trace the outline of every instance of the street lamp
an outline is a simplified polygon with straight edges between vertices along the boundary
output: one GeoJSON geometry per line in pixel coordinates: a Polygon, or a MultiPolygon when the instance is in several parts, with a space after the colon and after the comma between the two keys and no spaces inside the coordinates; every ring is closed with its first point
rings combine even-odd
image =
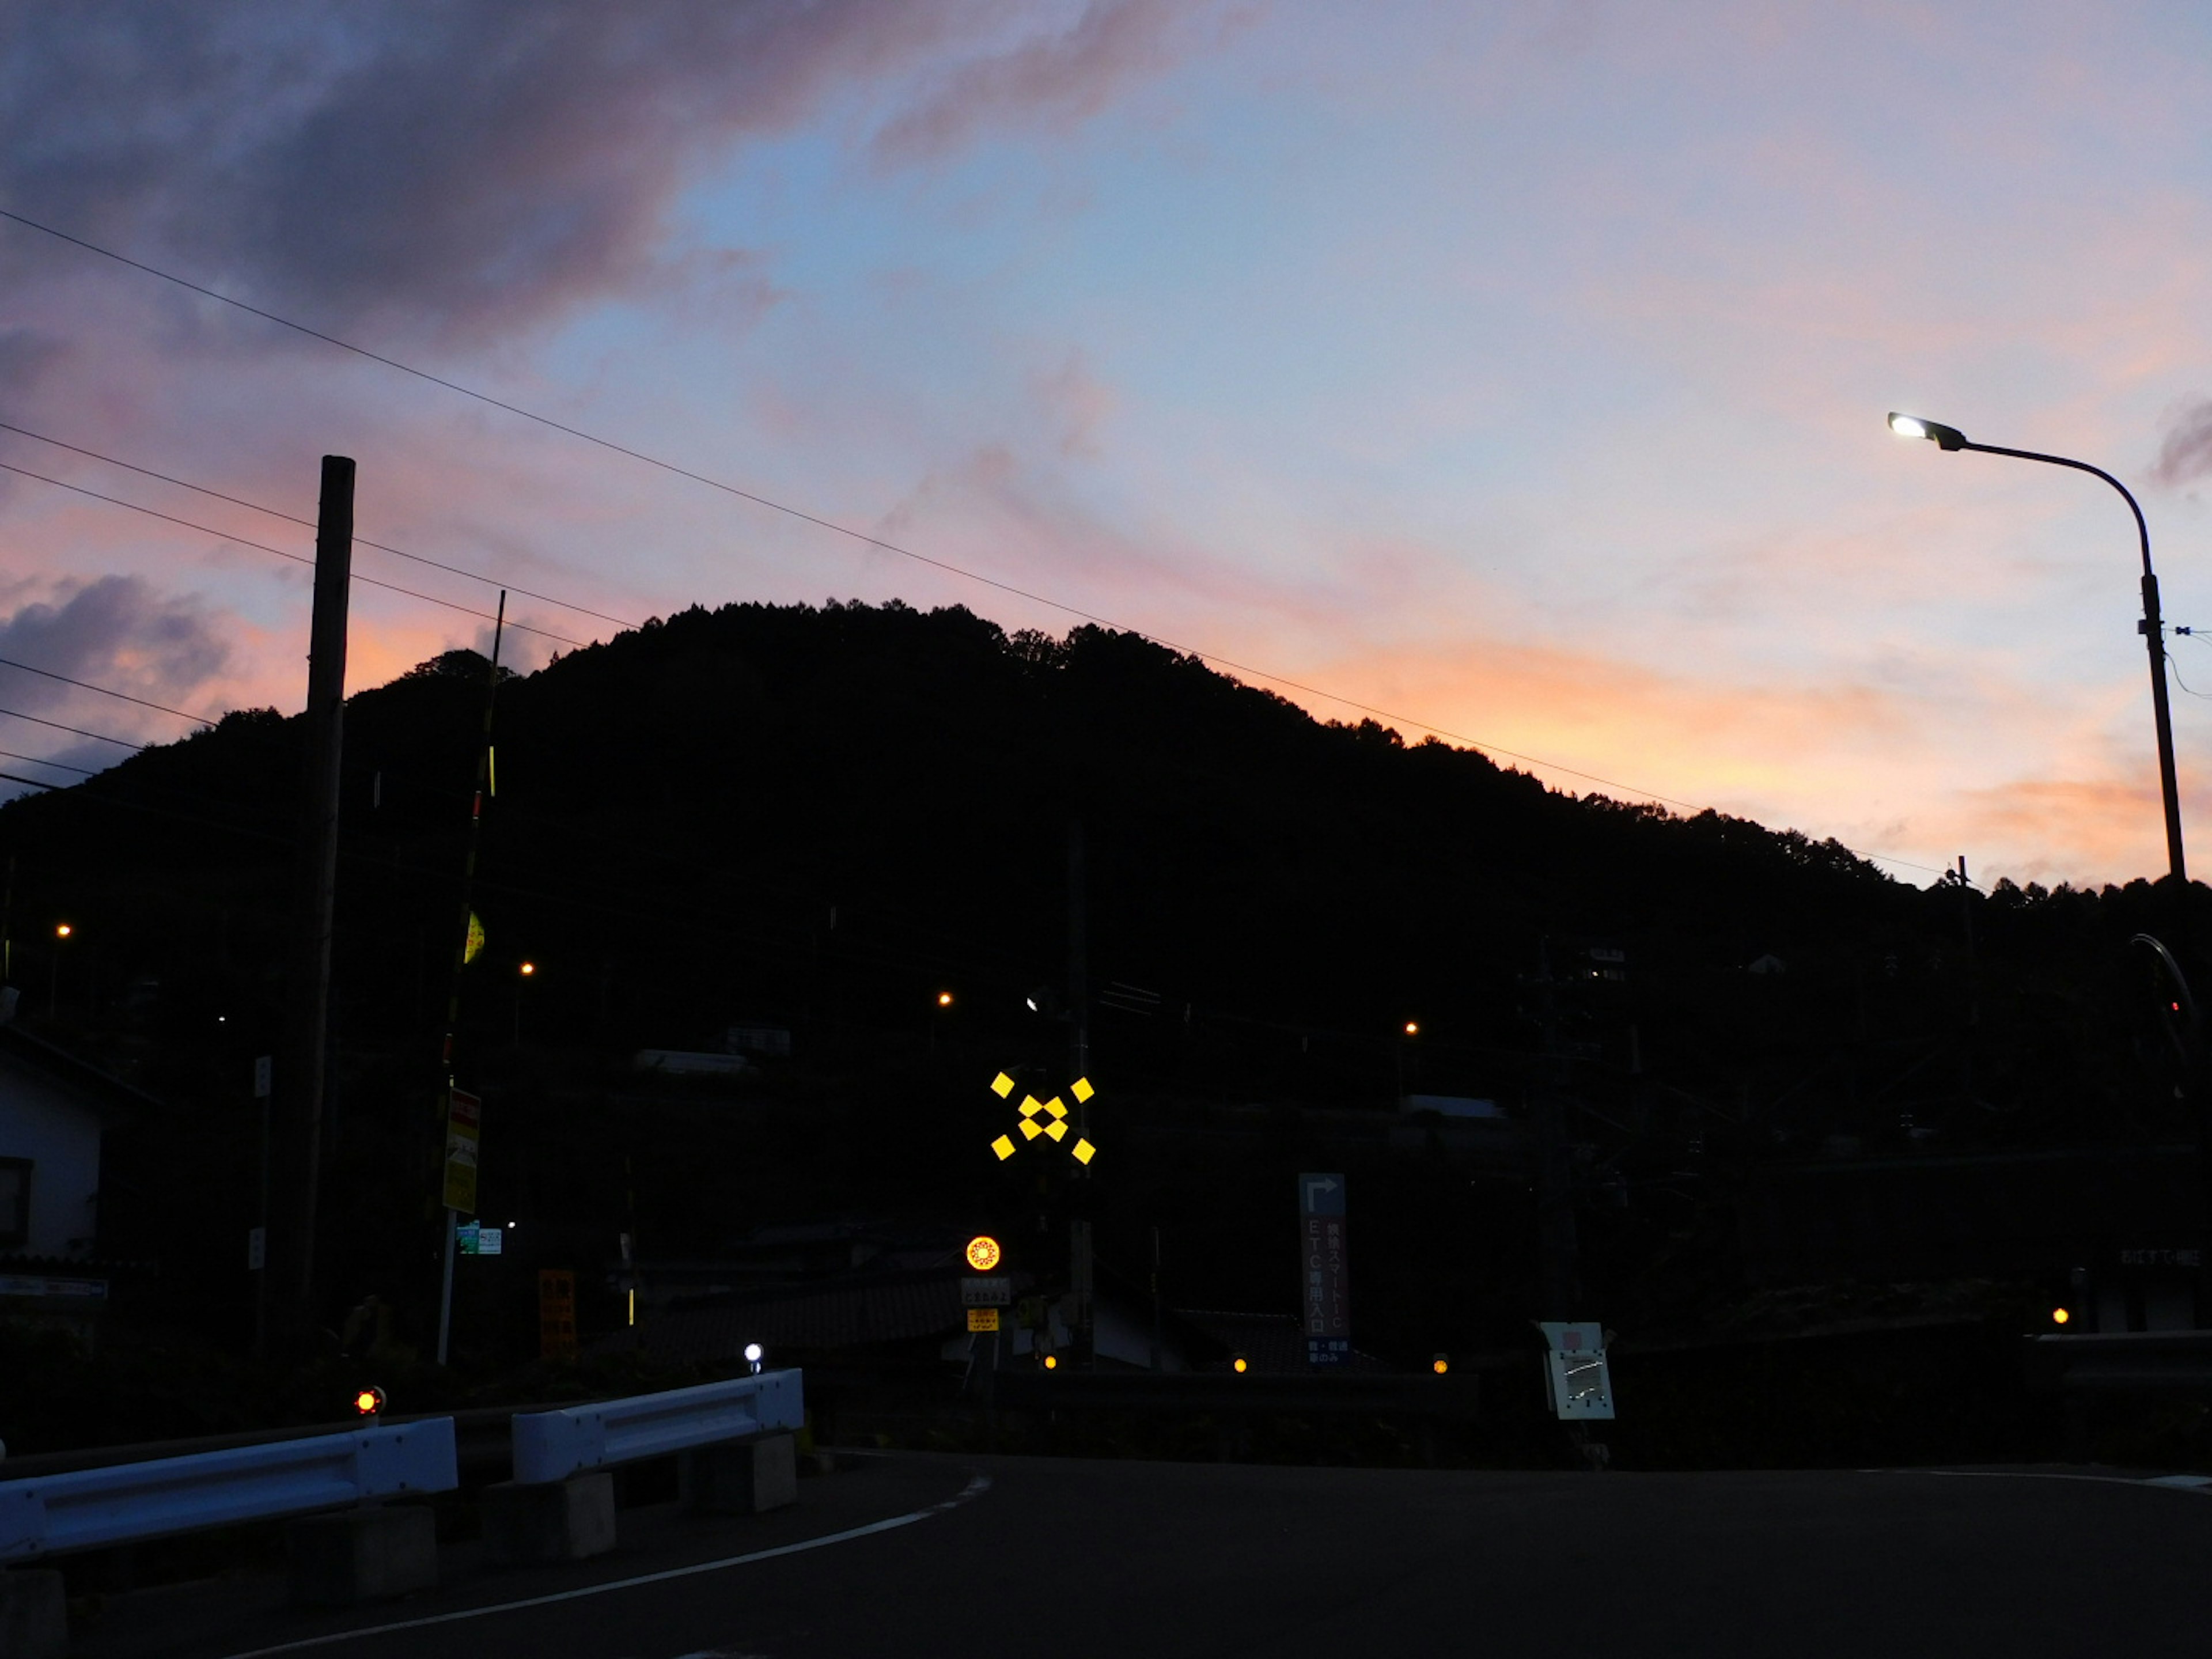
{"type": "Polygon", "coordinates": [[[514,1045],[519,1051],[520,1035],[520,1013],[523,982],[534,975],[536,970],[534,962],[525,960],[519,964],[517,979],[514,988],[514,1045]]]}
{"type": "Polygon", "coordinates": [[[74,931],[72,926],[65,921],[57,925],[55,930],[56,946],[51,961],[49,1009],[47,1017],[51,1019],[58,1017],[58,971],[61,955],[61,943],[70,938],[74,931]]]}
{"type": "Polygon", "coordinates": [[[2064,457],[1971,442],[1957,428],[1893,411],[1887,419],[1891,430],[1901,438],[1930,440],[1945,452],[1966,450],[2052,465],[2088,473],[2107,483],[2128,502],[2138,531],[2141,552],[2143,616],[2137,628],[2145,639],[2149,665],[2170,872],[2176,882],[2185,886],[2186,878],[2167,690],[2158,584],[2152,566],[2147,524],[2136,499],[2117,477],[2096,466],[2064,457]]]}

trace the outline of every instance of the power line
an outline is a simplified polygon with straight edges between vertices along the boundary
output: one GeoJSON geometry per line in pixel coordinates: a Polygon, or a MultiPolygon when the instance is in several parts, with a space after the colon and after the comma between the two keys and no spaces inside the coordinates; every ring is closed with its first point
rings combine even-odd
{"type": "Polygon", "coordinates": [[[13,668],[204,725],[215,725],[214,719],[155,702],[9,659],[0,657],[0,665],[13,668]]]}
{"type": "MultiPolygon", "coordinates": [[[[254,549],[296,563],[313,567],[313,559],[79,485],[1,461],[0,469],[241,546],[254,549]]],[[[486,621],[499,622],[495,615],[398,585],[353,574],[351,581],[389,591],[486,621]]],[[[580,647],[588,642],[508,619],[504,624],[507,629],[531,634],[573,647],[580,647]]]]}
{"type": "Polygon", "coordinates": [[[0,757],[13,759],[76,773],[84,776],[96,775],[96,769],[81,767],[42,757],[0,750],[0,757]]]}
{"type": "Polygon", "coordinates": [[[1100,626],[1131,634],[1166,647],[1262,680],[1495,754],[1695,812],[1709,810],[1698,805],[1509,749],[1218,655],[1202,651],[896,544],[581,429],[362,347],[7,210],[0,210],[0,218],[13,222],[322,343],[617,454],[872,547],[1100,626]]]}
{"type": "Polygon", "coordinates": [[[86,738],[137,750],[143,750],[148,745],[70,726],[42,717],[12,709],[0,708],[0,716],[17,718],[86,738]]]}
{"type": "MultiPolygon", "coordinates": [[[[311,529],[319,528],[315,521],[78,446],[5,422],[0,422],[0,430],[13,432],[35,441],[221,501],[311,529]]],[[[557,607],[632,629],[641,626],[635,622],[522,587],[505,580],[357,536],[353,544],[369,548],[494,586],[497,586],[557,607]]]]}

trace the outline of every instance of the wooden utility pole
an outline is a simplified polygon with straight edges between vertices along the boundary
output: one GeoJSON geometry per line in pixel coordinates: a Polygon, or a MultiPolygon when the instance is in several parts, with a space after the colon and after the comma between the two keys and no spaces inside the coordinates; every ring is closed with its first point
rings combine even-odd
{"type": "MultiPolygon", "coordinates": [[[[1087,884],[1084,831],[1080,817],[1071,813],[1068,827],[1068,1017],[1070,1026],[1070,1084],[1087,1078],[1089,1066],[1087,957],[1087,884]]],[[[1077,1170],[1071,1191],[1070,1284],[1076,1303],[1077,1341],[1081,1362],[1087,1369],[1096,1365],[1093,1310],[1094,1280],[1092,1217],[1088,1168],[1077,1170]]],[[[1078,1097],[1077,1127],[1079,1135],[1088,1135],[1087,1103],[1078,1097]]]]}
{"type": "Polygon", "coordinates": [[[288,1064],[278,1069],[279,1188],[268,1267],[280,1290],[289,1345],[302,1344],[315,1328],[314,1249],[327,1054],[327,1035],[343,749],[343,719],[356,462],[349,457],[325,456],[322,461],[309,659],[305,781],[292,957],[289,978],[288,1064]]]}
{"type": "Polygon", "coordinates": [[[462,1177],[466,1191],[456,1190],[451,1162],[454,1152],[455,1055],[460,996],[474,931],[473,887],[485,799],[495,792],[492,738],[507,590],[500,592],[485,685],[484,710],[461,882],[459,926],[441,1054],[441,1093],[436,1112],[447,1163],[441,1172],[443,1223],[442,1262],[435,1359],[441,1367],[448,1362],[453,1274],[461,1204],[475,1213],[475,1169],[471,1165],[462,1177]]]}

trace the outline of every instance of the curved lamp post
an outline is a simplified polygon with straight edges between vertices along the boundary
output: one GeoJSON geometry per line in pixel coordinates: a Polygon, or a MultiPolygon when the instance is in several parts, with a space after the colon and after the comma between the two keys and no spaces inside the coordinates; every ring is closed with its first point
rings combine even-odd
{"type": "Polygon", "coordinates": [[[2137,501],[2120,481],[2099,467],[2064,457],[1971,442],[1956,428],[1893,411],[1887,418],[1891,430],[1900,437],[1930,440],[1945,452],[1965,450],[2049,464],[2091,474],[2112,486],[2128,503],[2138,530],[2142,562],[2141,587],[2144,614],[2137,628],[2145,639],[2149,665],[2170,872],[2178,884],[2187,884],[2165,668],[2159,589],[2152,566],[2147,524],[2137,501]]]}

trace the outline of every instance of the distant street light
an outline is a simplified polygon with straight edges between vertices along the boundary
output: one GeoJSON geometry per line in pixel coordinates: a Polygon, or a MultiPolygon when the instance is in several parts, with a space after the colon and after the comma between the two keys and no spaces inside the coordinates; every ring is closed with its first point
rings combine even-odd
{"type": "Polygon", "coordinates": [[[61,957],[60,944],[72,936],[73,927],[70,923],[63,922],[57,925],[55,930],[56,945],[50,964],[50,992],[48,1016],[50,1019],[58,1018],[58,971],[61,957]]]}
{"type": "Polygon", "coordinates": [[[948,1008],[952,1006],[954,1000],[952,994],[948,991],[942,991],[937,996],[937,1005],[941,1008],[948,1008]]]}
{"type": "Polygon", "coordinates": [[[525,960],[519,964],[518,977],[514,988],[514,1044],[519,1051],[520,1041],[520,1011],[522,1000],[522,982],[533,976],[536,970],[534,962],[525,960]]]}
{"type": "Polygon", "coordinates": [[[1971,442],[1957,428],[1893,411],[1887,417],[1890,430],[1902,438],[1930,440],[1946,452],[1966,450],[2053,465],[2091,474],[2112,486],[2128,503],[2138,529],[2142,565],[2141,590],[2144,613],[2138,627],[2145,640],[2149,665],[2170,872],[2177,884],[2187,884],[2166,675],[2159,590],[2153,568],[2146,520],[2134,496],[2116,477],[2099,467],[2064,457],[1971,442]]]}

